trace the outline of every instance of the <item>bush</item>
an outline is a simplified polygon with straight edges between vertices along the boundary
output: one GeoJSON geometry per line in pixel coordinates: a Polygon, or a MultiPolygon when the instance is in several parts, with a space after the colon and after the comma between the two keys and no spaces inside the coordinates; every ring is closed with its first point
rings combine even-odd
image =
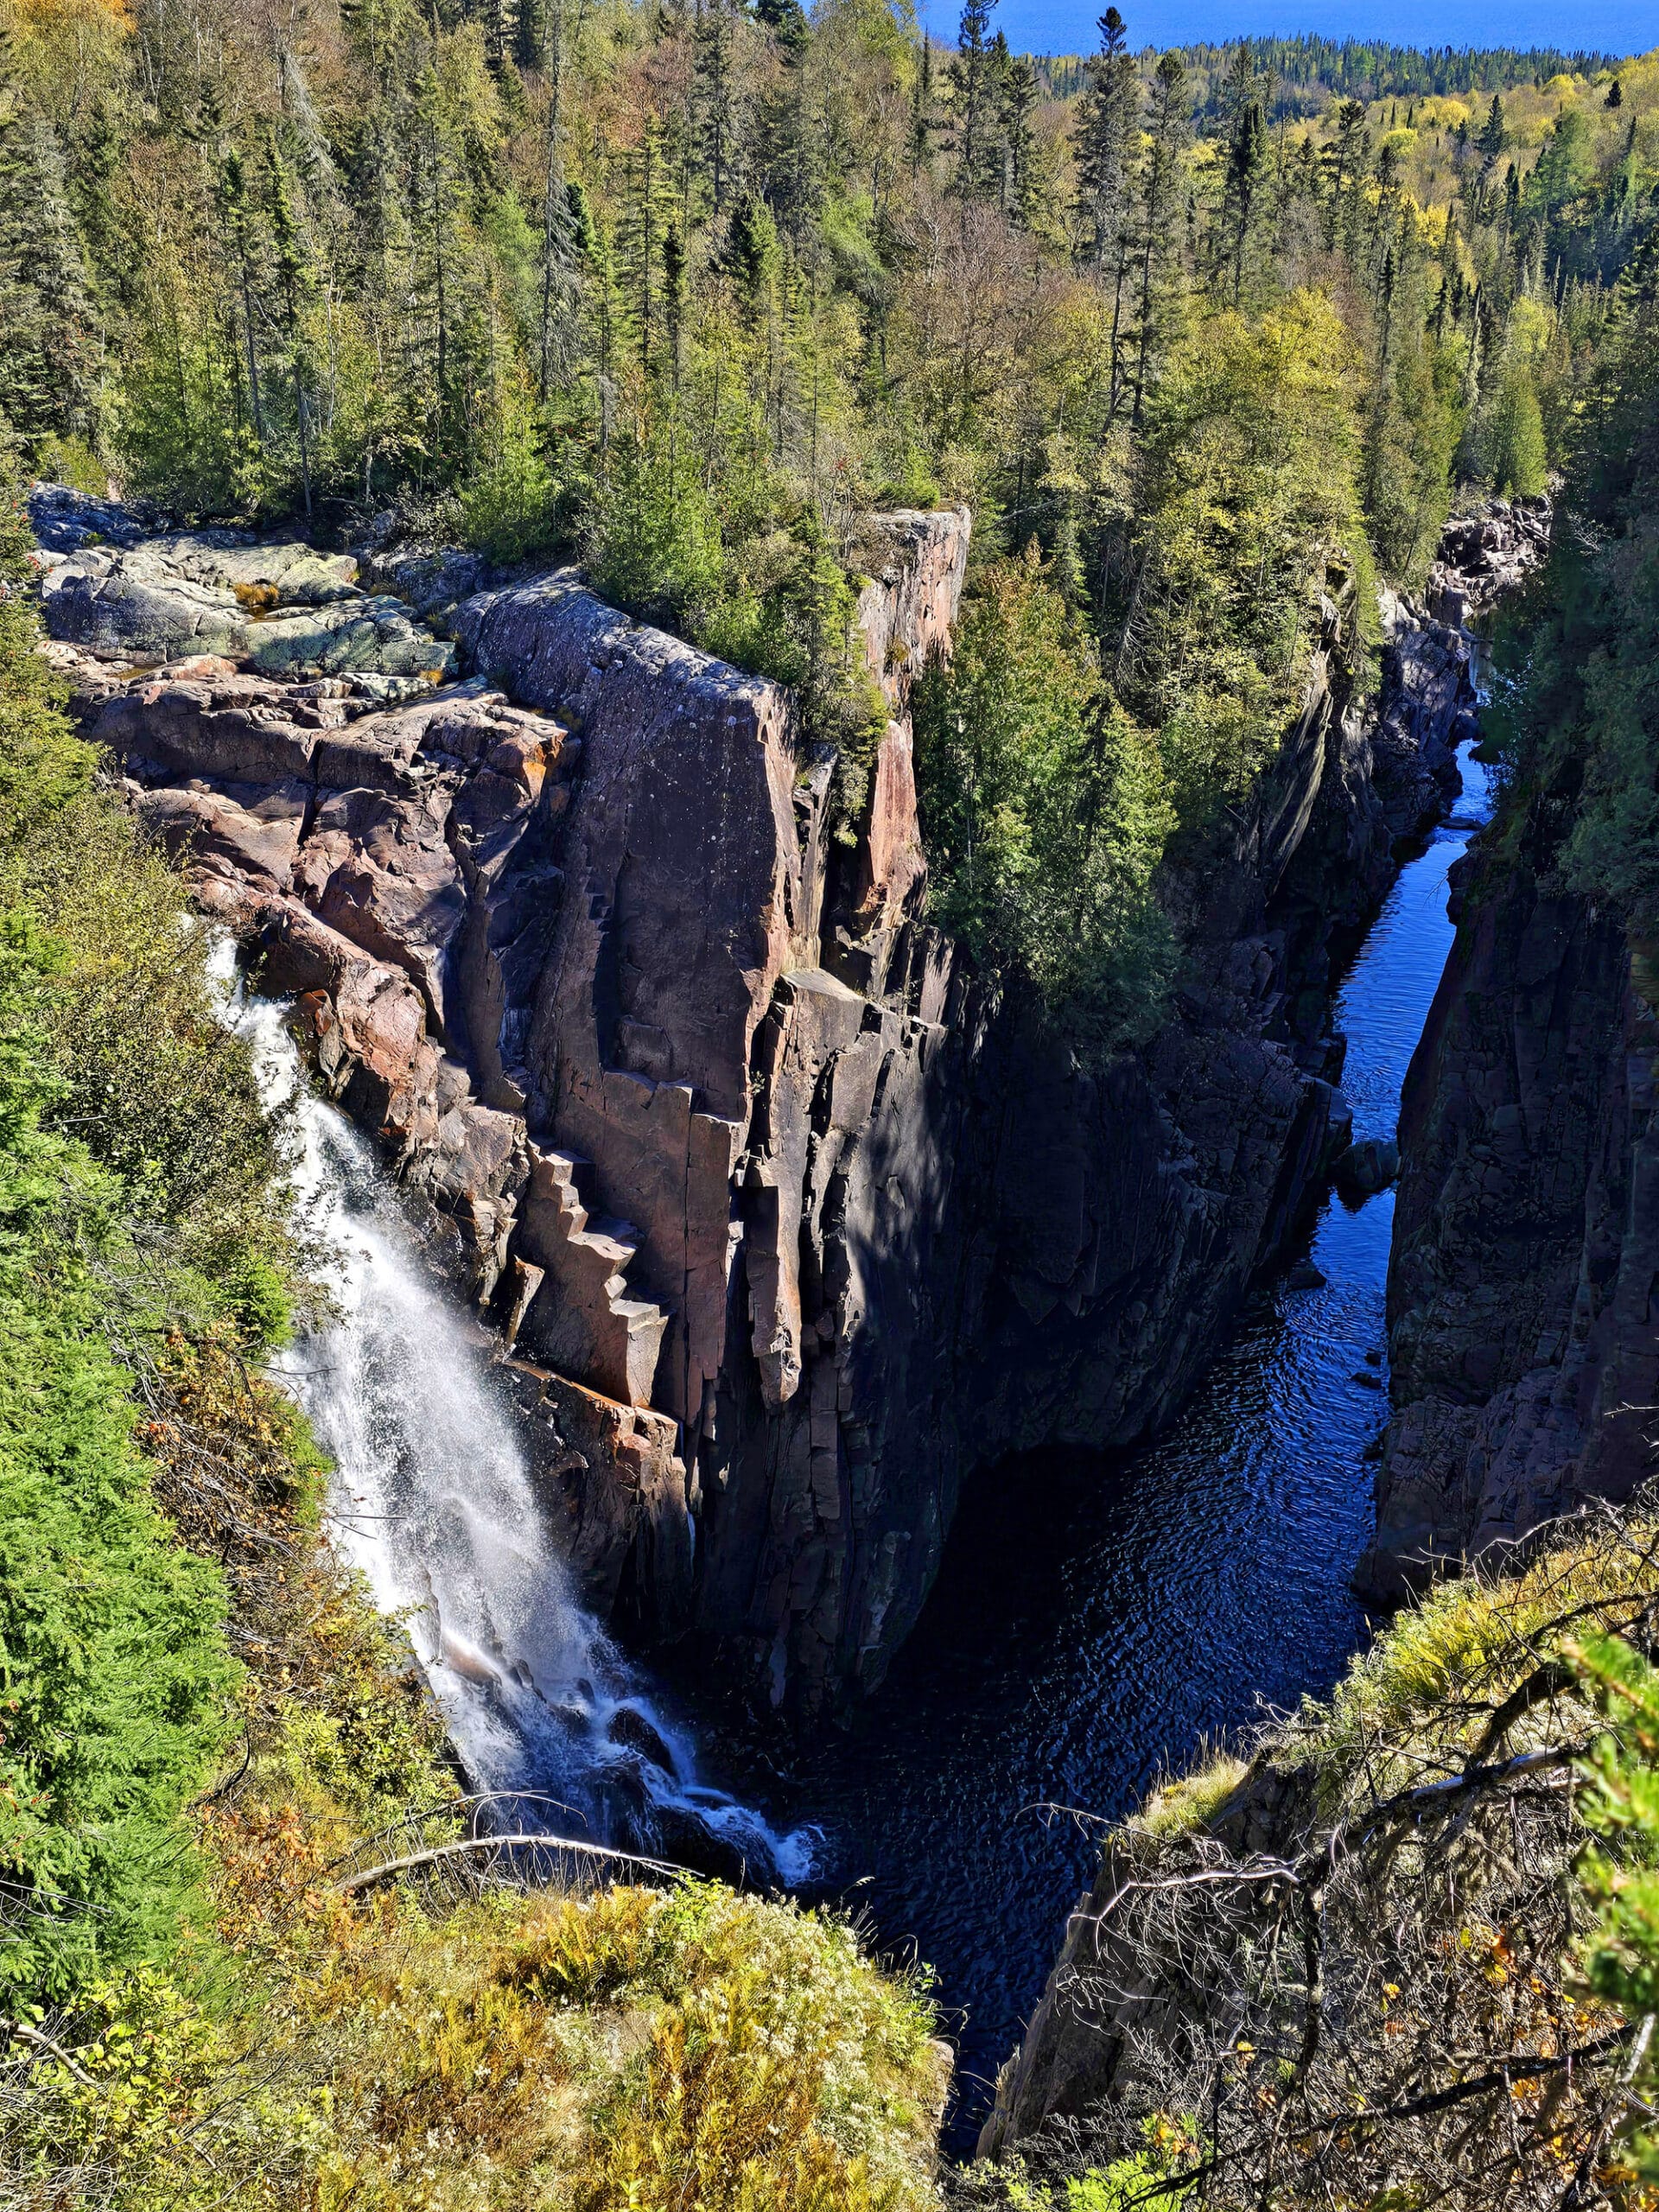
{"type": "Polygon", "coordinates": [[[689,632],[721,598],[725,575],[720,518],[700,479],[691,448],[671,436],[655,444],[630,433],[618,439],[608,479],[596,498],[584,551],[594,588],[641,618],[689,632]]]}

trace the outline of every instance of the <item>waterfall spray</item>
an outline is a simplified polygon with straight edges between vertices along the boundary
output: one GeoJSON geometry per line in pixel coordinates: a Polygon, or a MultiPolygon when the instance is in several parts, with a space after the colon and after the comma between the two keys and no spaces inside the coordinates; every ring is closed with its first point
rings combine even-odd
{"type": "Polygon", "coordinates": [[[503,1821],[614,1845],[762,1882],[799,1880],[810,1861],[808,1834],[777,1835],[754,1811],[698,1779],[695,1745],[654,1707],[639,1674],[574,1598],[568,1570],[550,1541],[509,1396],[493,1366],[489,1334],[442,1287],[371,1144],[308,1081],[283,1005],[247,994],[237,977],[234,945],[226,938],[216,954],[230,1024],[249,1040],[268,1103],[294,1103],[300,1136],[297,1192],[342,1258],[334,1319],[277,1358],[334,1468],[328,1502],[329,1536],[386,1612],[402,1615],[458,1755],[475,1789],[497,1793],[503,1821]]]}

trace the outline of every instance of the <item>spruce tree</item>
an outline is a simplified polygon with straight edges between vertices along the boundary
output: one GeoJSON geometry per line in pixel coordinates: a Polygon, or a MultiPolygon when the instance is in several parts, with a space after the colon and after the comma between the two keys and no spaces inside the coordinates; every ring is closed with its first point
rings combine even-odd
{"type": "Polygon", "coordinates": [[[1485,167],[1489,171],[1503,152],[1508,142],[1501,97],[1495,92],[1487,117],[1477,143],[1485,167]]]}
{"type": "Polygon", "coordinates": [[[256,212],[251,203],[244,159],[234,145],[226,148],[220,168],[219,199],[230,245],[233,282],[240,306],[241,339],[245,354],[251,415],[255,437],[262,451],[268,442],[268,430],[261,377],[259,323],[258,233],[256,212]]]}
{"type": "Polygon", "coordinates": [[[918,63],[912,86],[908,148],[912,175],[928,167],[931,158],[935,122],[931,41],[925,30],[918,42],[918,63]]]}
{"type": "Polygon", "coordinates": [[[1236,306],[1240,302],[1246,260],[1262,187],[1269,164],[1269,148],[1261,103],[1254,99],[1248,102],[1237,119],[1228,156],[1223,214],[1223,238],[1230,265],[1232,297],[1236,306]]]}
{"type": "Polygon", "coordinates": [[[1001,210],[1019,229],[1030,229],[1039,210],[1035,162],[1036,145],[1032,120],[1039,97],[1036,76],[1028,57],[1007,57],[1001,70],[998,122],[999,125],[1001,210]]]}
{"type": "MultiPolygon", "coordinates": [[[[30,440],[53,433],[92,440],[97,434],[101,334],[67,188],[60,146],[50,122],[27,111],[12,77],[10,99],[0,109],[0,416],[30,440]]],[[[0,99],[5,99],[10,75],[8,48],[0,43],[0,99]]]]}
{"type": "Polygon", "coordinates": [[[1148,142],[1142,169],[1139,216],[1139,330],[1131,419],[1141,422],[1150,372],[1169,319],[1174,288],[1168,275],[1181,251],[1179,228],[1184,204],[1180,160],[1189,136],[1191,103],[1185,66],[1179,53],[1172,49],[1161,55],[1156,67],[1147,119],[1148,142]]]}
{"type": "Polygon", "coordinates": [[[740,135],[739,90],[736,67],[736,10],[734,0],[703,0],[695,33],[694,94],[696,143],[709,210],[716,219],[724,213],[736,189],[740,135]]]}
{"type": "Polygon", "coordinates": [[[998,0],[966,0],[960,22],[957,51],[946,72],[952,118],[951,149],[957,159],[949,189],[963,200],[982,200],[995,194],[1000,171],[995,143],[1000,71],[995,41],[988,37],[990,15],[998,0]]]}
{"type": "Polygon", "coordinates": [[[313,511],[312,447],[315,433],[310,385],[313,373],[304,318],[312,282],[310,257],[295,202],[292,181],[273,131],[267,141],[269,206],[274,274],[293,387],[304,511],[308,518],[313,511]]]}
{"type": "Polygon", "coordinates": [[[1085,259],[1101,275],[1116,261],[1121,293],[1123,236],[1128,219],[1131,165],[1140,103],[1135,66],[1128,49],[1125,21],[1114,5],[1099,20],[1100,49],[1087,65],[1086,87],[1078,105],[1073,149],[1078,182],[1077,208],[1085,259]]]}

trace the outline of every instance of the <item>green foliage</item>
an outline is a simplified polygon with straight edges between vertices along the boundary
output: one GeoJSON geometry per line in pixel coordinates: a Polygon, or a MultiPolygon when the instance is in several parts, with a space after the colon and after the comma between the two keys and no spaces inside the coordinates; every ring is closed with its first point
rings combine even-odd
{"type": "Polygon", "coordinates": [[[462,539],[495,561],[515,562],[549,550],[559,538],[563,519],[560,492],[543,451],[541,430],[528,390],[521,387],[501,410],[493,452],[466,484],[458,499],[462,539]]]}
{"type": "MultiPolygon", "coordinates": [[[[1570,1640],[1562,1649],[1581,1684],[1610,1724],[1580,1765],[1580,1812],[1610,1847],[1587,1849],[1580,1861],[1580,1875],[1599,1912],[1595,1926],[1581,1948],[1588,1986],[1633,2018],[1659,2012],[1659,1672],[1622,1637],[1601,1636],[1570,1640]]],[[[1649,2178],[1659,2178],[1659,2144],[1645,2137],[1638,2146],[1637,2168],[1649,2178]]],[[[1651,2051],[1645,2056],[1640,2086],[1646,2088],[1659,2075],[1659,2065],[1651,2051]]]]}
{"type": "Polygon", "coordinates": [[[1151,888],[1172,818],[1160,784],[1157,748],[1103,687],[1095,650],[1031,548],[1020,560],[990,565],[964,607],[950,661],[925,676],[913,702],[922,822],[935,872],[930,911],[967,941],[984,967],[1033,985],[1080,1037],[1115,1044],[1154,1020],[1171,967],[1167,933],[1151,888]]]}
{"type": "Polygon", "coordinates": [[[1481,461],[1495,491],[1505,496],[1535,496],[1544,491],[1547,479],[1547,453],[1542,416],[1530,366],[1522,357],[1506,359],[1491,403],[1482,416],[1479,443],[1481,461]]]}
{"type": "Polygon", "coordinates": [[[60,710],[63,691],[35,651],[39,624],[28,590],[36,573],[36,558],[27,512],[16,446],[3,416],[0,416],[0,854],[22,849],[32,832],[91,785],[93,762],[91,748],[74,739],[60,710]]]}
{"type": "Polygon", "coordinates": [[[219,1025],[203,935],[188,918],[181,885],[137,838],[113,798],[92,785],[91,750],[70,734],[34,644],[34,614],[18,587],[29,572],[15,479],[0,495],[0,1859],[10,1895],[0,1970],[19,1991],[67,1996],[90,1974],[168,1942],[196,1868],[179,1815],[232,1729],[238,1673],[225,1643],[222,1576],[179,1545],[153,1500],[153,1471],[134,1433],[133,1373],[150,1369],[180,1318],[219,1317],[248,1350],[285,1327],[293,1255],[283,1227],[282,1141],[261,1109],[248,1056],[219,1025]]]}
{"type": "MultiPolygon", "coordinates": [[[[1457,367],[1446,346],[1430,340],[1405,349],[1377,382],[1365,422],[1359,476],[1369,534],[1383,571],[1389,576],[1412,584],[1420,583],[1436,552],[1452,500],[1455,458],[1465,430],[1465,412],[1457,367]]],[[[1360,607],[1374,604],[1375,592],[1361,588],[1360,607]]],[[[1366,549],[1357,541],[1353,549],[1362,560],[1366,549]]]]}
{"type": "Polygon", "coordinates": [[[123,1225],[120,1188],[75,1141],[42,1126],[66,1087],[52,1071],[39,1009],[50,985],[37,948],[15,924],[0,946],[0,1865],[11,1893],[0,1971],[13,1986],[61,1996],[99,1960],[109,1963],[168,1935],[190,1870],[172,1822],[224,1741],[234,1671],[219,1634],[225,1599],[214,1570],[175,1548],[148,1495],[148,1469],[134,1446],[127,1376],[112,1359],[101,1325],[129,1300],[108,1285],[137,1267],[123,1225]]]}
{"type": "Polygon", "coordinates": [[[1557,533],[1548,572],[1498,639],[1498,708],[1492,719],[1510,788],[1502,822],[1517,856],[1547,879],[1618,907],[1639,942],[1659,928],[1659,696],[1653,676],[1659,647],[1659,452],[1653,432],[1659,310],[1651,250],[1638,257],[1621,292],[1571,463],[1567,493],[1578,512],[1575,527],[1557,533]]]}
{"type": "Polygon", "coordinates": [[[1171,2181],[1177,2151],[1190,2151],[1190,2142],[1166,2122],[1155,2119],[1146,2123],[1147,2147],[1066,2181],[1065,2203],[1065,2212],[1135,2212],[1135,2209],[1153,2202],[1178,2209],[1192,2201],[1194,2186],[1171,2181]]]}
{"type": "Polygon", "coordinates": [[[852,629],[857,598],[815,510],[803,509],[788,529],[755,530],[735,556],[724,546],[720,513],[681,427],[648,443],[625,439],[595,510],[588,540],[588,572],[597,589],[640,615],[666,623],[712,654],[792,689],[805,739],[835,747],[838,756],[834,811],[842,836],[849,836],[867,799],[870,766],[887,712],[879,688],[865,676],[852,629]]]}
{"type": "Polygon", "coordinates": [[[644,618],[695,631],[720,601],[725,575],[720,517],[701,480],[695,453],[686,440],[673,435],[653,442],[630,432],[618,442],[608,479],[595,505],[587,547],[588,573],[598,591],[644,618]]]}
{"type": "Polygon", "coordinates": [[[1301,292],[1255,322],[1227,312],[1202,323],[1176,353],[1149,414],[1137,500],[1139,562],[1116,666],[1121,691],[1140,718],[1156,727],[1172,799],[1183,826],[1205,824],[1217,806],[1240,798],[1277,746],[1297,705],[1319,621],[1319,598],[1328,563],[1346,568],[1361,531],[1355,476],[1358,444],[1348,343],[1334,309],[1321,296],[1301,292]]]}

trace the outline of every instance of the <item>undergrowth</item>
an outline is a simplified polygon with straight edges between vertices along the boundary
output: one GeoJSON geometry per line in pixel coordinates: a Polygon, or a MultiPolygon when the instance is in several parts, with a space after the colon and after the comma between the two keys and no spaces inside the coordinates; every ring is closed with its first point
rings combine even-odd
{"type": "Polygon", "coordinates": [[[955,2188],[960,2204],[1071,2212],[1199,2200],[1220,2212],[1339,2206],[1379,2212],[1651,2212],[1659,2201],[1651,2005],[1659,1988],[1659,1523],[1647,1496],[1625,1513],[1599,1505],[1433,1587],[1385,1628],[1332,1692],[1262,1728],[1248,1764],[1214,1757],[1109,1835],[1096,1888],[1076,1914],[1048,2002],[1047,2044],[1033,2082],[1064,2092],[1052,2113],[1021,2110],[1010,2164],[972,2170],[955,2188]]]}

